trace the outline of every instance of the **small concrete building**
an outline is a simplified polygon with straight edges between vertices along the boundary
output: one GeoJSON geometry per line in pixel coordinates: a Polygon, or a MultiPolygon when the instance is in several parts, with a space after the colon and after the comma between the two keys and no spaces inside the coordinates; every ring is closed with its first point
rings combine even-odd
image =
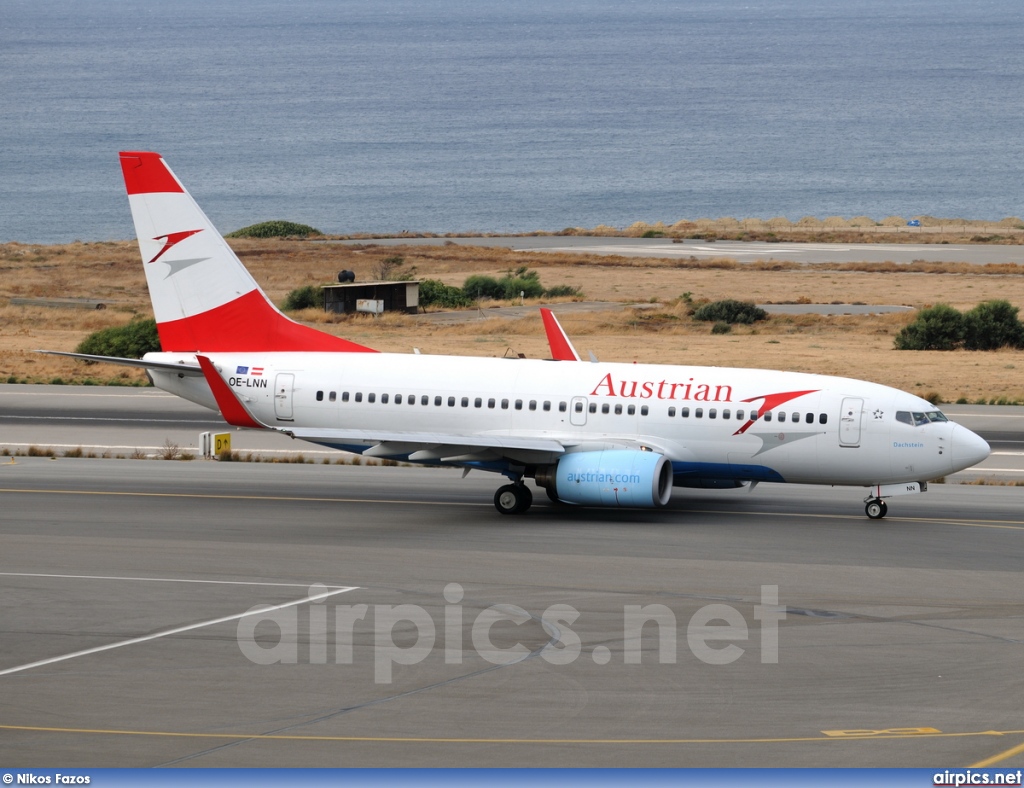
{"type": "Polygon", "coordinates": [[[324,311],[346,314],[361,312],[377,313],[384,311],[397,311],[415,315],[418,311],[419,281],[381,281],[323,285],[324,311]]]}

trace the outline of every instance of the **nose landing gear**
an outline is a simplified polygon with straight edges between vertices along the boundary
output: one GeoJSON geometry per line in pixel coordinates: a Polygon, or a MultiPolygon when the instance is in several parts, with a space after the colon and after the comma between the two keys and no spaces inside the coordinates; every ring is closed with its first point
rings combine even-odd
{"type": "Polygon", "coordinates": [[[871,498],[866,501],[865,512],[870,519],[881,519],[885,517],[887,513],[887,505],[885,501],[879,498],[871,498]]]}

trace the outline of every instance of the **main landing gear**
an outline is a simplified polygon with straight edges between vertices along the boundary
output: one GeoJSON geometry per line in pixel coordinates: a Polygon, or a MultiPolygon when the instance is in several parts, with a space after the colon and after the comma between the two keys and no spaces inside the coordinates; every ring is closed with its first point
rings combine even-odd
{"type": "Polygon", "coordinates": [[[498,512],[504,515],[522,514],[528,510],[533,502],[533,496],[531,491],[521,480],[516,483],[502,486],[496,492],[494,498],[494,504],[498,512]]]}
{"type": "Polygon", "coordinates": [[[885,517],[887,513],[887,505],[885,501],[879,498],[871,498],[866,501],[865,512],[870,519],[881,519],[885,517]]]}

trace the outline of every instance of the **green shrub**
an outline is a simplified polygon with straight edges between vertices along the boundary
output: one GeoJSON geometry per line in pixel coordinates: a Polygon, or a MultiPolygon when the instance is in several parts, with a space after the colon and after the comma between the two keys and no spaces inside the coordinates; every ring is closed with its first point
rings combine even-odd
{"type": "Polygon", "coordinates": [[[546,297],[571,297],[582,296],[581,288],[568,285],[556,285],[556,286],[546,289],[543,295],[546,297]]]}
{"type": "Polygon", "coordinates": [[[751,324],[758,321],[767,319],[768,315],[765,311],[751,302],[744,302],[731,299],[727,299],[706,304],[696,309],[693,315],[694,319],[702,321],[715,322],[751,324]]]}
{"type": "Polygon", "coordinates": [[[125,326],[107,328],[93,333],[77,346],[76,352],[88,354],[132,358],[140,358],[150,352],[159,352],[161,348],[154,318],[146,320],[133,320],[125,326]]]}
{"type": "Polygon", "coordinates": [[[534,298],[544,295],[545,291],[534,271],[532,276],[506,276],[497,282],[504,288],[502,297],[506,300],[513,300],[521,297],[534,298]]]}
{"type": "Polygon", "coordinates": [[[322,287],[318,285],[308,285],[293,290],[287,295],[283,305],[284,311],[291,311],[309,308],[323,308],[324,300],[323,302],[322,287]]]}
{"type": "Polygon", "coordinates": [[[493,277],[481,275],[472,275],[465,280],[462,290],[466,297],[472,300],[477,300],[483,298],[489,298],[497,300],[504,298],[504,287],[493,277]]]}
{"type": "Polygon", "coordinates": [[[915,320],[902,329],[895,338],[894,347],[898,350],[953,350],[963,342],[965,332],[964,317],[959,311],[947,304],[938,304],[933,307],[922,309],[915,320]]]}
{"type": "Polygon", "coordinates": [[[712,327],[711,334],[723,334],[730,333],[732,328],[731,324],[726,322],[719,321],[715,323],[712,327]]]}
{"type": "Polygon", "coordinates": [[[307,225],[281,220],[275,220],[255,224],[240,229],[226,235],[229,238],[262,238],[291,237],[295,236],[304,237],[311,235],[323,235],[320,231],[307,225]]]}
{"type": "Polygon", "coordinates": [[[993,350],[1003,347],[1024,347],[1024,328],[1018,318],[1018,309],[1005,300],[992,300],[981,303],[963,315],[964,347],[969,350],[993,350]]]}
{"type": "Polygon", "coordinates": [[[473,301],[458,287],[447,285],[437,280],[423,280],[419,286],[419,302],[421,306],[436,306],[450,309],[471,306],[473,301]]]}

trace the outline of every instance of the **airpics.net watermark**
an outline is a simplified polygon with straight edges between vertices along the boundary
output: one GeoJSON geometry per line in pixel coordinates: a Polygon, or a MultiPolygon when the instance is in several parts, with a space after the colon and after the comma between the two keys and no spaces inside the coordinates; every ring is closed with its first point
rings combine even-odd
{"type": "MultiPolygon", "coordinates": [[[[355,643],[358,621],[360,633],[371,634],[375,684],[391,684],[394,665],[419,665],[435,650],[438,627],[429,612],[419,605],[326,605],[331,594],[323,584],[312,584],[304,611],[294,605],[287,607],[254,606],[238,621],[236,637],[241,653],[252,662],[261,665],[299,663],[300,623],[308,641],[305,646],[310,664],[327,664],[333,644],[333,664],[350,665],[355,661],[355,643]],[[329,607],[333,609],[334,636],[332,644],[328,628],[329,607]]],[[[580,636],[571,628],[581,617],[580,611],[567,604],[550,605],[539,617],[516,605],[496,604],[479,611],[471,621],[469,646],[463,641],[466,618],[463,604],[464,592],[460,583],[449,583],[443,590],[444,664],[462,664],[467,651],[494,665],[508,665],[536,655],[552,665],[569,665],[585,655],[580,636]],[[533,650],[516,640],[512,645],[498,646],[493,641],[493,627],[503,621],[519,627],[530,621],[538,622],[550,639],[533,650]]],[[[709,665],[728,665],[740,659],[747,650],[738,643],[751,643],[750,625],[742,612],[731,604],[713,603],[698,608],[685,623],[685,643],[693,657],[709,665]]],[[[621,659],[625,665],[642,664],[642,641],[645,626],[654,624],[658,634],[657,661],[661,664],[677,664],[679,622],[674,611],[662,603],[623,606],[621,659]]],[[[761,585],[759,604],[752,605],[751,616],[758,622],[760,663],[778,664],[778,622],[786,618],[786,608],[778,604],[778,585],[761,585]]],[[[588,649],[594,663],[602,666],[612,661],[613,653],[605,644],[588,649]]],[[[501,628],[503,642],[510,640],[508,623],[501,628]]]]}

